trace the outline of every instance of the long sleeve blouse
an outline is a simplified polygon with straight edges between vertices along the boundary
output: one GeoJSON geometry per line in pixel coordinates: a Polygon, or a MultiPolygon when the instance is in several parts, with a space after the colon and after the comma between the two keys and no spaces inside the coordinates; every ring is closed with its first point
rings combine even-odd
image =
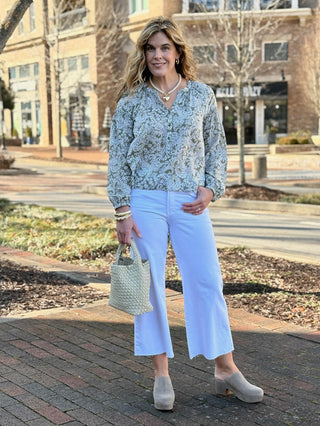
{"type": "Polygon", "coordinates": [[[110,140],[107,189],[110,200],[115,208],[125,205],[130,205],[130,197],[131,189],[141,189],[186,192],[196,191],[199,186],[211,188],[214,194],[213,201],[217,200],[224,193],[227,167],[227,155],[225,135],[217,110],[215,97],[212,89],[203,83],[188,80],[186,88],[179,90],[170,111],[159,98],[158,93],[146,84],[139,86],[133,95],[121,97],[112,120],[110,140]]]}

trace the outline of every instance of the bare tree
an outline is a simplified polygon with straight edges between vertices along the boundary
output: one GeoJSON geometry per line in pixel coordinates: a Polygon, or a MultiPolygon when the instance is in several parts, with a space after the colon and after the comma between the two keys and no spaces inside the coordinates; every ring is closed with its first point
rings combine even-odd
{"type": "MultiPolygon", "coordinates": [[[[121,27],[123,12],[121,6],[121,1],[116,3],[115,9],[112,0],[101,0],[96,2],[94,25],[87,27],[82,37],[86,38],[86,35],[94,35],[96,39],[96,49],[97,85],[93,84],[89,84],[91,90],[95,89],[99,104],[99,110],[103,109],[107,98],[114,89],[119,73],[119,63],[124,39],[121,27]]],[[[79,104],[77,106],[81,116],[82,108],[82,86],[89,86],[81,81],[87,72],[75,74],[76,80],[70,77],[63,67],[63,42],[67,40],[68,34],[65,30],[72,27],[76,24],[82,12],[84,20],[87,12],[84,0],[53,0],[53,22],[49,24],[50,29],[47,32],[47,39],[51,52],[48,58],[50,66],[53,71],[55,84],[54,89],[56,109],[56,114],[58,118],[58,133],[57,156],[62,157],[61,119],[62,103],[62,96],[77,88],[78,100],[79,104]]],[[[79,128],[80,138],[78,141],[78,147],[80,147],[80,141],[83,135],[83,130],[79,128]]]]}
{"type": "Polygon", "coordinates": [[[305,38],[303,47],[301,64],[303,75],[303,81],[305,88],[305,96],[306,100],[313,108],[317,117],[317,131],[320,136],[320,12],[319,9],[315,15],[315,19],[305,38]]]}
{"type": "Polygon", "coordinates": [[[16,0],[1,26],[0,27],[0,54],[5,47],[8,40],[13,33],[18,24],[22,18],[24,14],[34,0],[16,0]]]}
{"type": "Polygon", "coordinates": [[[62,99],[62,73],[61,50],[61,41],[64,40],[63,35],[63,31],[71,27],[74,23],[75,17],[78,11],[85,7],[85,0],[52,0],[52,12],[53,16],[50,23],[48,20],[48,10],[44,11],[45,15],[46,29],[45,27],[46,41],[49,47],[47,51],[47,56],[45,59],[48,64],[49,68],[53,70],[54,80],[54,92],[57,122],[57,126],[58,140],[56,154],[58,158],[62,158],[62,146],[61,123],[62,113],[61,115],[62,105],[61,103],[62,99]]]}
{"type": "Polygon", "coordinates": [[[266,35],[270,41],[270,34],[274,33],[283,20],[276,16],[274,9],[279,5],[279,0],[270,1],[265,11],[253,9],[253,0],[231,0],[225,3],[225,8],[209,16],[201,1],[198,5],[200,13],[195,16],[202,22],[196,27],[202,40],[206,40],[207,46],[213,48],[211,59],[211,65],[214,71],[214,85],[231,88],[233,97],[229,104],[236,114],[237,143],[239,148],[239,184],[245,184],[244,144],[245,138],[245,112],[248,105],[252,88],[260,71],[267,72],[266,64],[261,62],[261,44],[266,35]]]}

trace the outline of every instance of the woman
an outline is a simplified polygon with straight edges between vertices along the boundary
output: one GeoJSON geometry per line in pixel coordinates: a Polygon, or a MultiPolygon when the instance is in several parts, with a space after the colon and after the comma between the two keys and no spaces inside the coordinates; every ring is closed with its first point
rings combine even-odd
{"type": "Polygon", "coordinates": [[[234,363],[232,354],[233,346],[226,305],[222,293],[222,281],[212,226],[207,208],[209,203],[219,198],[224,192],[227,166],[226,145],[223,128],[217,112],[214,94],[209,87],[195,80],[195,66],[190,52],[176,24],[171,20],[160,17],[150,21],[142,31],[137,43],[136,50],[128,61],[116,111],[112,121],[108,175],[108,194],[116,212],[118,243],[130,245],[130,237],[134,238],[142,257],[149,259],[152,278],[150,296],[154,311],[135,317],[135,355],[152,356],[155,371],[154,396],[155,407],[160,410],[172,410],[174,401],[174,393],[168,370],[168,358],[174,356],[171,341],[165,302],[165,264],[168,239],[169,234],[183,282],[187,337],[190,359],[201,354],[208,359],[215,360],[215,384],[217,393],[226,395],[229,389],[242,401],[257,402],[262,400],[263,390],[248,383],[234,363]]]}

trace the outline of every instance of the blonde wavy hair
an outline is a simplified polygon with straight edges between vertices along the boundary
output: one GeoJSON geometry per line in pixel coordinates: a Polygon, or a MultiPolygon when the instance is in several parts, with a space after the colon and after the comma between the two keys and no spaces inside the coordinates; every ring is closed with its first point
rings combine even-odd
{"type": "Polygon", "coordinates": [[[136,44],[136,50],[129,56],[120,85],[117,98],[117,102],[124,93],[133,94],[139,84],[141,84],[148,80],[151,74],[146,63],[145,48],[150,37],[159,32],[163,32],[174,44],[180,56],[179,63],[175,65],[178,73],[180,73],[183,78],[190,80],[195,80],[196,76],[197,67],[192,55],[191,49],[187,44],[184,39],[181,31],[175,22],[171,19],[160,16],[149,21],[141,32],[136,44]]]}

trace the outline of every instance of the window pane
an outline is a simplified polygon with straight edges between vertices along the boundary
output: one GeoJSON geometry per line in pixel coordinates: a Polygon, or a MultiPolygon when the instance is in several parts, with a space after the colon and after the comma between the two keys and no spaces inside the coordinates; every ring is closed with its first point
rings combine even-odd
{"type": "Polygon", "coordinates": [[[10,67],[9,70],[9,79],[15,79],[16,77],[16,67],[10,67]]]}
{"type": "Polygon", "coordinates": [[[291,0],[260,0],[260,5],[261,9],[278,9],[291,8],[291,0]]]}
{"type": "Polygon", "coordinates": [[[33,31],[35,28],[35,18],[34,3],[31,3],[30,7],[29,5],[30,22],[30,31],[33,31]]]}
{"type": "Polygon", "coordinates": [[[264,46],[264,60],[267,61],[281,61],[288,60],[288,43],[286,42],[282,43],[278,42],[280,43],[266,43],[264,46]]]}
{"type": "Polygon", "coordinates": [[[59,72],[63,72],[65,71],[64,64],[64,59],[59,59],[58,65],[59,69],[58,70],[59,72]]]}
{"type": "Polygon", "coordinates": [[[135,13],[136,12],[138,8],[137,6],[138,0],[131,0],[131,13],[135,13]]]}
{"type": "Polygon", "coordinates": [[[210,11],[218,10],[219,6],[219,0],[199,0],[195,1],[189,2],[189,12],[192,13],[210,11]]]}
{"type": "Polygon", "coordinates": [[[22,78],[29,77],[30,75],[30,66],[28,65],[24,65],[19,67],[19,77],[22,78]]]}
{"type": "Polygon", "coordinates": [[[34,76],[38,76],[39,74],[39,65],[40,64],[36,63],[34,65],[34,76]]]}
{"type": "Polygon", "coordinates": [[[75,57],[70,57],[72,58],[68,58],[68,69],[69,71],[73,71],[77,70],[77,58],[75,57]]]}
{"type": "Polygon", "coordinates": [[[194,58],[201,64],[208,64],[213,63],[216,59],[215,46],[211,45],[206,45],[202,46],[194,46],[193,49],[194,58]]]}
{"type": "Polygon", "coordinates": [[[228,45],[227,48],[227,56],[228,62],[236,62],[237,60],[237,54],[236,49],[234,45],[228,45]]]}
{"type": "MultiPolygon", "coordinates": [[[[253,7],[253,0],[241,0],[241,9],[244,10],[251,10],[253,7]]],[[[237,10],[238,6],[238,0],[228,0],[228,3],[227,8],[230,10],[237,10]]]]}
{"type": "Polygon", "coordinates": [[[142,9],[144,10],[148,10],[148,0],[142,0],[142,9]]]}
{"type": "Polygon", "coordinates": [[[24,32],[23,20],[20,20],[18,27],[18,32],[19,34],[23,34],[24,32]]]}
{"type": "Polygon", "coordinates": [[[84,69],[88,69],[89,67],[89,62],[88,55],[85,55],[81,56],[81,68],[84,69]]]}

